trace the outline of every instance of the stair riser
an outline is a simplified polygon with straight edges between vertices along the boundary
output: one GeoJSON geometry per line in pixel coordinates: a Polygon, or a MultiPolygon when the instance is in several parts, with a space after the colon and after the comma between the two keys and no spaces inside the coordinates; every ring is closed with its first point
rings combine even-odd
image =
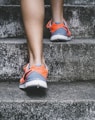
{"type": "MultiPolygon", "coordinates": [[[[46,62],[49,68],[49,76],[48,81],[51,81],[50,79],[52,79],[52,81],[58,81],[65,82],[73,81],[86,80],[95,80],[95,43],[88,44],[84,43],[80,43],[76,44],[72,43],[73,44],[66,43],[68,44],[59,44],[53,43],[47,42],[49,43],[44,43],[44,52],[46,60],[46,62]]],[[[14,43],[17,41],[15,40],[11,43],[2,43],[1,41],[0,46],[0,79],[5,81],[10,80],[14,81],[21,78],[22,73],[22,66],[28,61],[27,48],[26,43],[23,42],[19,43],[20,42],[14,43]]]]}
{"type": "Polygon", "coordinates": [[[87,101],[83,102],[57,102],[59,101],[55,102],[28,102],[24,101],[22,102],[18,101],[16,102],[12,102],[14,103],[8,102],[1,102],[0,105],[1,106],[0,109],[0,120],[39,120],[37,119],[42,120],[94,120],[95,118],[95,102],[89,101],[88,103],[87,101]]]}
{"type": "MultiPolygon", "coordinates": [[[[75,6],[77,7],[70,6],[66,6],[65,9],[64,13],[65,13],[64,15],[66,19],[67,20],[71,30],[74,37],[75,38],[95,38],[95,7],[87,7],[79,6],[81,7],[75,6]]],[[[13,7],[9,6],[11,7],[0,7],[0,38],[11,37],[24,37],[25,35],[23,26],[22,22],[22,18],[20,12],[20,7],[18,6],[13,7]]],[[[50,7],[46,7],[45,21],[45,25],[50,18],[51,20],[51,14],[50,7]]],[[[44,38],[49,38],[50,36],[50,34],[48,30],[44,27],[44,38]]]]}
{"type": "MultiPolygon", "coordinates": [[[[83,0],[85,1],[81,0],[68,0],[64,1],[65,3],[66,4],[74,4],[72,5],[76,4],[80,4],[78,5],[85,4],[95,4],[95,1],[93,0],[83,0]]],[[[16,5],[20,4],[20,0],[15,0],[17,1],[11,0],[0,0],[0,5],[16,5]]],[[[50,4],[50,0],[45,0],[45,4],[50,4]]]]}

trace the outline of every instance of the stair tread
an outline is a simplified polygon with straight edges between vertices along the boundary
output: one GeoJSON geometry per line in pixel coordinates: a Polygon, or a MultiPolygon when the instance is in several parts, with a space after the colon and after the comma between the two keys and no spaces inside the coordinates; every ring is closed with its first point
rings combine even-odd
{"type": "Polygon", "coordinates": [[[64,83],[48,83],[48,88],[46,92],[41,91],[43,90],[37,89],[32,89],[26,93],[26,92],[19,89],[18,87],[18,83],[17,82],[7,83],[9,82],[4,83],[6,82],[1,82],[0,85],[0,101],[3,102],[29,102],[27,101],[32,102],[68,102],[66,103],[71,102],[83,102],[94,101],[95,103],[95,82],[80,82],[66,83],[62,84],[64,83]]]}
{"type": "MultiPolygon", "coordinates": [[[[86,4],[64,4],[64,7],[68,6],[69,7],[94,7],[95,5],[95,4],[88,4],[90,5],[86,4]]],[[[21,6],[16,4],[14,5],[10,4],[6,5],[0,4],[0,7],[19,7],[21,6]]],[[[50,7],[52,5],[46,5],[43,7],[50,7]]]]}
{"type": "MultiPolygon", "coordinates": [[[[45,44],[79,44],[83,43],[90,44],[95,44],[95,39],[72,39],[71,41],[65,42],[52,42],[48,39],[44,39],[43,42],[45,44]]],[[[3,38],[5,39],[1,38],[0,39],[0,43],[11,44],[21,44],[26,43],[26,38],[3,38]]]]}

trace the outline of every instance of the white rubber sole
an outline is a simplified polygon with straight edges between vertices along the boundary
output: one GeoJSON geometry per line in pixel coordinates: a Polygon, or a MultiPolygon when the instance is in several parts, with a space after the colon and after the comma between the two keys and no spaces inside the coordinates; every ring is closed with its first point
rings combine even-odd
{"type": "Polygon", "coordinates": [[[48,84],[44,81],[42,81],[38,79],[39,80],[33,80],[29,82],[24,83],[26,84],[20,85],[19,84],[19,88],[22,89],[28,88],[31,87],[35,87],[39,88],[40,87],[44,88],[48,88],[47,85],[48,84]]]}
{"type": "Polygon", "coordinates": [[[73,38],[71,37],[69,37],[61,35],[54,35],[49,39],[53,42],[54,41],[69,41],[73,38]]]}

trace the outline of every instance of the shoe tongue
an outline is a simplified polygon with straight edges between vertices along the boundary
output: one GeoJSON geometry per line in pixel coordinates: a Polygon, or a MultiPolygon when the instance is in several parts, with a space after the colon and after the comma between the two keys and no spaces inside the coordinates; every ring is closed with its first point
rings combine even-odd
{"type": "Polygon", "coordinates": [[[55,24],[60,24],[60,22],[55,22],[55,24]]]}
{"type": "Polygon", "coordinates": [[[42,64],[37,64],[34,66],[40,67],[41,65],[42,64]]]}
{"type": "MultiPolygon", "coordinates": [[[[34,66],[40,67],[42,64],[35,64],[34,66]]],[[[29,70],[31,67],[29,63],[27,67],[29,70]]]]}

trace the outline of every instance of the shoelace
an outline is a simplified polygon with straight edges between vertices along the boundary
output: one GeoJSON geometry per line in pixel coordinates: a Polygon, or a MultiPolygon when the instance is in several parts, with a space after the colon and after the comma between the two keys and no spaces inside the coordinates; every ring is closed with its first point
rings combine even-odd
{"type": "Polygon", "coordinates": [[[56,31],[56,30],[60,28],[64,28],[67,32],[67,36],[69,36],[70,38],[71,34],[71,33],[69,29],[66,21],[65,20],[64,18],[63,20],[63,24],[57,24],[53,22],[53,24],[51,19],[48,23],[47,22],[46,28],[50,29],[51,34],[52,33],[56,31]]]}

